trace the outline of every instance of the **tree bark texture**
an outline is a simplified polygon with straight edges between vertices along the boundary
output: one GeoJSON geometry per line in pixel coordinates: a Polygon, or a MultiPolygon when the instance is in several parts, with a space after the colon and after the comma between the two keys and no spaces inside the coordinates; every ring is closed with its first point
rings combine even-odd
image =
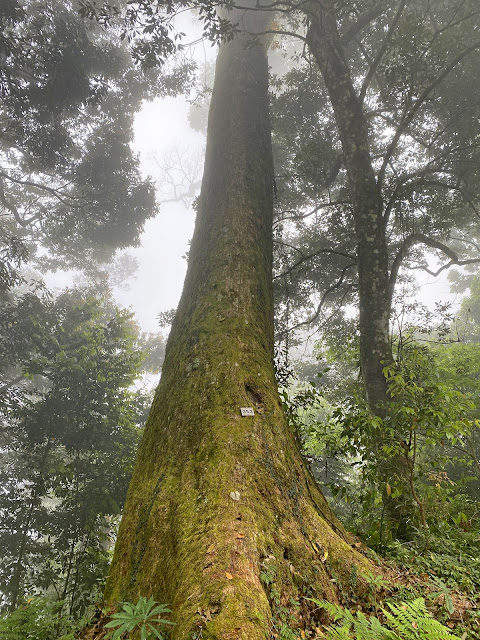
{"type": "MultiPolygon", "coordinates": [[[[289,599],[310,595],[337,599],[336,583],[348,586],[351,573],[370,567],[369,561],[354,549],[348,536],[333,515],[303,462],[292,431],[285,419],[277,389],[273,364],[272,240],[273,174],[268,105],[268,73],[266,44],[242,34],[220,48],[209,119],[205,170],[184,290],[169,338],[162,376],[148,420],[128,495],[105,595],[106,602],[135,601],[140,594],[171,605],[176,626],[172,628],[171,639],[259,640],[272,637],[281,620],[281,606],[291,611],[299,627],[305,624],[307,600],[295,609],[289,599]],[[240,407],[253,407],[254,416],[241,417],[240,407]]],[[[259,32],[266,28],[265,15],[255,11],[249,19],[259,32]]]]}
{"type": "MultiPolygon", "coordinates": [[[[357,248],[359,294],[359,318],[361,369],[368,403],[373,413],[382,418],[386,416],[386,404],[389,400],[387,383],[382,369],[393,362],[389,326],[393,289],[389,272],[387,234],[385,225],[382,193],[375,174],[369,148],[367,121],[363,109],[363,101],[356,93],[338,32],[336,16],[322,1],[311,5],[311,19],[307,37],[309,47],[321,71],[331,102],[340,136],[351,196],[357,248]]],[[[402,456],[386,454],[384,450],[385,442],[380,438],[377,444],[379,477],[379,486],[389,519],[395,524],[398,537],[408,537],[406,524],[414,509],[412,503],[401,498],[394,499],[387,493],[386,484],[400,485],[408,483],[409,471],[402,456]]]]}
{"type": "Polygon", "coordinates": [[[332,105],[342,146],[345,165],[348,177],[352,202],[357,248],[360,311],[359,312],[361,365],[368,402],[377,414],[382,413],[381,406],[387,399],[387,388],[382,369],[393,361],[389,336],[389,320],[391,309],[391,300],[389,284],[388,252],[381,190],[376,179],[369,150],[367,124],[363,111],[362,102],[355,92],[349,68],[343,50],[334,13],[328,10],[323,2],[311,4],[311,19],[307,37],[309,48],[321,71],[332,105]]]}

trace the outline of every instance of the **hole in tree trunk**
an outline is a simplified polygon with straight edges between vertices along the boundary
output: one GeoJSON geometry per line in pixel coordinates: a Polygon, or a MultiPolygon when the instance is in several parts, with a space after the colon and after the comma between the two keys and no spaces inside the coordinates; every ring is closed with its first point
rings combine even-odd
{"type": "Polygon", "coordinates": [[[250,385],[246,383],[245,388],[247,393],[250,397],[253,402],[257,405],[259,405],[263,404],[262,398],[250,385]]]}

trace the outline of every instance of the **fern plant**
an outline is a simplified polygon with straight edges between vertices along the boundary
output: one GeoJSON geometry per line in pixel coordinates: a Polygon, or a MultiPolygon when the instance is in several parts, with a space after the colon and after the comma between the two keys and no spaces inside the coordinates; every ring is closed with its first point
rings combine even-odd
{"type": "Polygon", "coordinates": [[[384,625],[376,616],[368,617],[359,611],[354,615],[349,610],[337,605],[321,600],[310,599],[319,607],[328,612],[335,622],[339,624],[327,628],[327,640],[459,640],[458,636],[453,634],[449,629],[433,618],[427,609],[423,597],[408,603],[403,602],[399,604],[387,603],[389,610],[382,609],[385,619],[384,625]]]}

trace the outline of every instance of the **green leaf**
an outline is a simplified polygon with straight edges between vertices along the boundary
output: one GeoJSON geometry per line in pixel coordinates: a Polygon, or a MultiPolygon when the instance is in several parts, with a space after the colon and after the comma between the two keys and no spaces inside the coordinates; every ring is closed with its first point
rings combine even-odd
{"type": "Polygon", "coordinates": [[[132,629],[130,629],[125,625],[124,625],[113,632],[112,640],[118,640],[122,635],[125,631],[129,631],[132,629]]]}
{"type": "Polygon", "coordinates": [[[169,613],[173,612],[168,608],[168,606],[164,604],[159,604],[161,605],[157,605],[150,613],[150,616],[159,615],[157,614],[164,613],[169,613]]]}
{"type": "Polygon", "coordinates": [[[170,625],[174,625],[176,624],[168,620],[161,618],[156,618],[153,620],[157,623],[165,624],[170,625]]]}
{"type": "Polygon", "coordinates": [[[448,593],[445,593],[444,597],[445,599],[445,605],[449,614],[453,614],[454,610],[455,610],[452,599],[448,593]]]}
{"type": "Polygon", "coordinates": [[[135,615],[134,614],[134,606],[130,603],[122,603],[123,605],[123,610],[131,616],[135,615]]]}
{"type": "Polygon", "coordinates": [[[148,626],[151,632],[160,640],[164,640],[164,637],[161,632],[150,624],[148,624],[148,626]]]}

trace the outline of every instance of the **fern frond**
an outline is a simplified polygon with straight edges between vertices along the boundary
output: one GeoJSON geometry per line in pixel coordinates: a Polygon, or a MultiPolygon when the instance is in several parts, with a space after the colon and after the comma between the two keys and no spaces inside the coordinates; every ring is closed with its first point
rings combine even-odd
{"type": "Polygon", "coordinates": [[[450,632],[446,627],[432,617],[428,611],[423,598],[419,598],[409,603],[402,602],[398,604],[387,602],[388,610],[382,609],[386,619],[386,625],[384,625],[374,616],[368,618],[360,611],[353,615],[349,610],[323,600],[310,599],[319,607],[325,610],[337,624],[327,627],[327,640],[459,640],[459,637],[450,632]]]}
{"type": "Polygon", "coordinates": [[[391,613],[383,609],[388,625],[396,631],[402,640],[458,640],[458,636],[454,635],[443,625],[432,617],[425,606],[425,602],[423,598],[419,598],[411,602],[398,604],[387,603],[391,613]]]}

